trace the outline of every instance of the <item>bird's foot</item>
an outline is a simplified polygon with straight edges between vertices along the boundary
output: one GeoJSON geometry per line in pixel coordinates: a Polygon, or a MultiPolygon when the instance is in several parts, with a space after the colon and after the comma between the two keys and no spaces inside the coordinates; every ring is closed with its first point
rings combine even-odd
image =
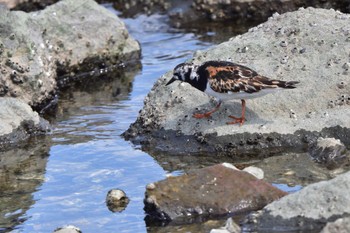
{"type": "Polygon", "coordinates": [[[229,117],[235,120],[231,122],[227,122],[226,124],[235,124],[239,123],[241,127],[244,123],[245,122],[245,118],[244,117],[240,117],[240,118],[230,115],[229,117]]]}
{"type": "Polygon", "coordinates": [[[208,112],[206,113],[202,113],[204,114],[199,113],[195,113],[191,116],[197,119],[208,118],[211,116],[212,112],[208,112]]]}
{"type": "Polygon", "coordinates": [[[212,110],[208,112],[204,113],[194,113],[192,116],[195,118],[199,119],[204,118],[208,118],[210,117],[212,113],[216,112],[219,108],[221,104],[221,102],[219,102],[217,106],[212,110]]]}

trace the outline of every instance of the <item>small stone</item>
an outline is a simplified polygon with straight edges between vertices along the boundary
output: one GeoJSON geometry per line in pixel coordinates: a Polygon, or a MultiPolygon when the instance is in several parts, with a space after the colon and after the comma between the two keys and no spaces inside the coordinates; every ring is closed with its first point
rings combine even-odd
{"type": "Polygon", "coordinates": [[[54,233],[82,233],[82,232],[79,228],[72,225],[68,225],[63,227],[57,228],[55,231],[54,229],[54,233]]]}
{"type": "Polygon", "coordinates": [[[345,160],[349,155],[349,153],[346,148],[344,144],[338,139],[332,138],[322,138],[322,137],[317,140],[317,142],[310,146],[309,155],[318,163],[323,164],[329,169],[333,169],[338,167],[342,165],[345,160]]]}
{"type": "Polygon", "coordinates": [[[261,169],[257,167],[251,166],[245,168],[241,171],[244,171],[251,174],[257,178],[258,179],[263,179],[264,177],[264,171],[261,169]]]}
{"type": "Polygon", "coordinates": [[[129,202],[129,199],[124,191],[119,189],[111,189],[107,194],[106,199],[106,203],[109,210],[113,212],[121,212],[125,209],[129,202]]]}

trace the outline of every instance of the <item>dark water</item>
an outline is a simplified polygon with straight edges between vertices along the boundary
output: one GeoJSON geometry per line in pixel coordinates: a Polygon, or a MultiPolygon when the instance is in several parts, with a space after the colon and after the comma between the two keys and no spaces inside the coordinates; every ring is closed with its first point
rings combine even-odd
{"type": "MultiPolygon", "coordinates": [[[[64,91],[60,96],[57,112],[51,121],[55,128],[52,135],[31,139],[30,143],[2,153],[1,162],[6,165],[0,169],[0,232],[51,232],[58,227],[70,224],[79,227],[84,233],[93,232],[167,232],[166,228],[146,228],[144,220],[143,201],[146,184],[163,179],[169,174],[174,175],[182,174],[188,167],[199,167],[225,161],[225,158],[206,158],[201,160],[196,157],[175,157],[169,158],[164,154],[150,155],[140,150],[120,136],[136,118],[143,105],[143,100],[155,81],[163,74],[192,56],[194,51],[204,49],[232,37],[237,32],[225,27],[223,31],[219,24],[212,28],[195,28],[185,31],[172,28],[168,26],[166,17],[158,15],[146,16],[142,15],[134,19],[124,19],[130,32],[142,45],[142,68],[127,72],[121,77],[115,77],[111,74],[98,82],[89,81],[64,91]],[[107,192],[115,187],[124,190],[131,201],[124,212],[118,213],[111,213],[106,206],[105,199],[107,192]]],[[[276,174],[280,175],[281,171],[276,169],[269,180],[285,190],[294,190],[287,186],[288,180],[274,178],[276,174]]],[[[178,227],[177,232],[200,232],[198,225],[191,228],[178,227]]],[[[209,229],[215,225],[213,221],[204,224],[209,229]]],[[[289,167],[294,161],[292,157],[288,162],[289,167]]],[[[301,160],[297,160],[295,167],[299,166],[301,160]]],[[[248,28],[239,28],[240,33],[248,28]]],[[[267,163],[261,162],[262,168],[267,163]]],[[[293,188],[299,190],[300,185],[293,188]]],[[[274,160],[268,163],[274,164],[274,160]]],[[[325,179],[330,177],[319,177],[325,179]]]]}

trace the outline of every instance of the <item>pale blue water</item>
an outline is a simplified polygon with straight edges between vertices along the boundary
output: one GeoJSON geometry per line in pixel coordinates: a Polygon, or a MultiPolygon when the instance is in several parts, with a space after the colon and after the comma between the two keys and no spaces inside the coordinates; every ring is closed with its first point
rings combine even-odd
{"type": "Polygon", "coordinates": [[[143,107],[143,99],[158,78],[177,64],[192,56],[193,51],[209,47],[211,43],[199,41],[196,35],[179,31],[175,32],[165,23],[166,17],[155,15],[151,17],[141,16],[135,19],[129,19],[125,20],[132,35],[142,44],[142,70],[134,78],[132,91],[128,94],[114,98],[107,94],[102,98],[92,98],[85,104],[76,104],[74,99],[61,99],[61,104],[66,106],[63,113],[57,116],[47,163],[44,182],[32,193],[34,204],[20,217],[24,222],[16,226],[12,232],[51,232],[58,227],[70,224],[77,226],[85,233],[92,232],[147,232],[144,220],[143,201],[146,184],[165,178],[167,171],[163,170],[151,156],[139,150],[120,136],[136,118],[139,110],[143,107]],[[131,201],[124,212],[118,213],[111,213],[105,205],[105,198],[108,191],[114,188],[119,188],[125,191],[131,201]]]}

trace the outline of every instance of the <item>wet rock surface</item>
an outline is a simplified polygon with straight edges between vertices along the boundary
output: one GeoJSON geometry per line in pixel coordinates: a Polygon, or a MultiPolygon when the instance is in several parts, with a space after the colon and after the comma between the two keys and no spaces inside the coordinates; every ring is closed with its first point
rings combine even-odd
{"type": "Polygon", "coordinates": [[[267,204],[287,194],[264,181],[259,180],[252,175],[246,172],[240,171],[230,164],[225,163],[192,171],[184,175],[176,177],[170,177],[165,180],[154,183],[148,184],[145,196],[145,210],[148,215],[147,217],[149,222],[157,221],[168,222],[172,221],[177,223],[202,221],[209,217],[216,217],[235,214],[260,209],[267,204]]]}
{"type": "Polygon", "coordinates": [[[0,120],[0,149],[10,144],[13,144],[19,141],[26,139],[31,135],[43,134],[49,132],[51,128],[49,124],[46,120],[39,116],[37,112],[33,111],[29,105],[20,100],[16,98],[2,97],[4,98],[0,98],[0,120]]]}
{"type": "Polygon", "coordinates": [[[9,11],[3,8],[0,9],[2,30],[0,34],[0,67],[3,78],[0,84],[0,96],[10,96],[20,98],[35,108],[40,109],[45,103],[53,98],[58,86],[63,86],[76,78],[78,74],[93,71],[92,75],[96,75],[100,70],[114,65],[118,68],[120,63],[138,59],[140,48],[137,42],[129,36],[124,24],[117,16],[93,1],[75,1],[65,0],[48,7],[44,10],[31,13],[26,13],[18,11],[9,11]]]}
{"type": "Polygon", "coordinates": [[[151,14],[156,12],[160,12],[168,14],[172,20],[173,24],[180,26],[181,25],[201,20],[214,21],[241,20],[241,19],[248,20],[250,19],[259,20],[265,19],[270,16],[275,12],[283,13],[286,12],[296,10],[300,7],[306,7],[311,6],[321,8],[327,8],[340,9],[346,12],[350,11],[350,6],[348,2],[339,0],[333,1],[315,0],[317,1],[297,0],[278,1],[226,0],[225,1],[219,0],[200,0],[184,1],[158,0],[150,1],[146,0],[136,1],[121,0],[114,3],[115,8],[123,12],[124,16],[133,16],[140,13],[151,14]]]}
{"type": "Polygon", "coordinates": [[[262,211],[257,214],[251,214],[247,221],[253,225],[251,229],[256,230],[272,231],[275,229],[279,229],[299,231],[319,232],[328,222],[332,222],[341,217],[347,217],[350,213],[349,207],[350,203],[350,197],[348,194],[350,190],[350,184],[349,180],[350,176],[350,172],[340,175],[333,179],[328,181],[324,181],[307,186],[300,191],[286,196],[266,206],[262,211]]]}
{"type": "Polygon", "coordinates": [[[345,145],[349,145],[350,121],[346,120],[350,114],[350,105],[338,100],[350,94],[346,64],[350,58],[350,31],[349,26],[350,16],[333,10],[308,8],[281,15],[276,14],[265,23],[249,30],[249,32],[205,51],[197,51],[192,61],[198,64],[208,60],[229,60],[247,66],[268,77],[285,80],[296,80],[301,82],[296,89],[281,91],[258,98],[247,100],[246,123],[241,127],[234,125],[226,125],[229,115],[240,115],[241,107],[239,101],[224,102],[219,111],[215,113],[208,119],[195,119],[191,117],[194,112],[212,108],[217,104],[213,99],[186,83],[177,82],[168,86],[164,86],[173,73],[169,72],[159,79],[144,100],[145,104],[136,121],[124,134],[126,138],[141,144],[146,148],[155,148],[172,152],[186,153],[203,152],[212,152],[236,155],[243,150],[285,147],[300,147],[321,137],[334,137],[341,140],[345,145]],[[179,148],[178,144],[185,144],[187,146],[179,148]]]}

